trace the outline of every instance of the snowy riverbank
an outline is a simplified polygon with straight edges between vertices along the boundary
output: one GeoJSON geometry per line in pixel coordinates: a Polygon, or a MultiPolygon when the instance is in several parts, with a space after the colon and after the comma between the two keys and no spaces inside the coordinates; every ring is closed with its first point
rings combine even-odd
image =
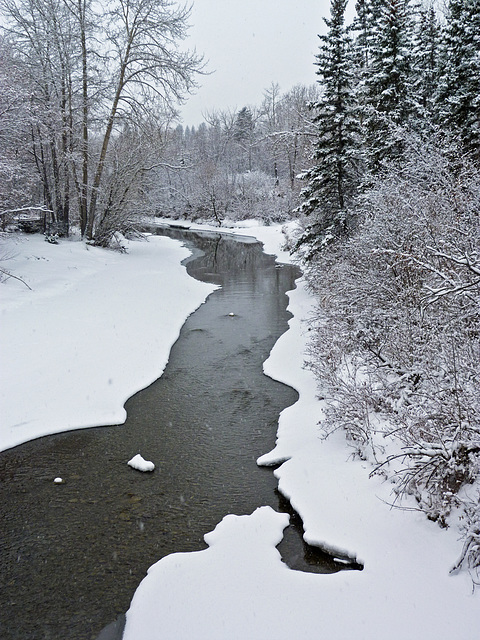
{"type": "MultiPolygon", "coordinates": [[[[349,460],[350,452],[340,435],[320,441],[317,424],[322,415],[322,404],[316,398],[316,380],[303,366],[312,302],[302,279],[290,294],[291,328],[278,341],[265,365],[265,373],[298,389],[301,399],[281,414],[276,448],[259,459],[262,464],[285,461],[275,472],[281,489],[304,519],[307,538],[365,561],[365,570],[328,575],[306,574],[287,570],[275,548],[286,525],[286,517],[265,506],[249,516],[228,515],[206,538],[208,550],[185,554],[173,554],[155,564],[137,590],[127,617],[125,640],[146,638],[189,639],[325,638],[329,640],[403,638],[469,640],[477,636],[480,625],[479,593],[472,595],[470,577],[465,573],[451,577],[447,572],[462,549],[456,531],[442,531],[418,512],[389,509],[389,488],[377,478],[368,479],[368,464],[349,460]]],[[[127,256],[90,248],[81,243],[65,241],[55,247],[34,236],[24,238],[11,252],[18,254],[5,266],[28,282],[33,291],[15,279],[1,285],[2,351],[1,448],[59,429],[122,422],[124,400],[160,374],[185,317],[201,304],[212,288],[189,278],[180,262],[189,252],[165,237],[130,243],[127,256]]],[[[257,236],[281,262],[291,259],[280,249],[282,235],[280,227],[254,227],[232,231],[257,236]]]]}
{"type": "Polygon", "coordinates": [[[1,315],[0,350],[2,365],[0,389],[0,451],[39,436],[76,428],[123,423],[125,419],[124,404],[128,398],[160,376],[168,360],[170,350],[186,318],[203,302],[214,287],[191,279],[180,262],[191,253],[174,240],[153,236],[144,242],[129,242],[127,254],[90,247],[79,241],[63,240],[57,245],[48,244],[41,235],[21,235],[6,239],[2,250],[12,256],[2,266],[24,280],[31,289],[17,279],[9,279],[1,285],[1,315]]]}

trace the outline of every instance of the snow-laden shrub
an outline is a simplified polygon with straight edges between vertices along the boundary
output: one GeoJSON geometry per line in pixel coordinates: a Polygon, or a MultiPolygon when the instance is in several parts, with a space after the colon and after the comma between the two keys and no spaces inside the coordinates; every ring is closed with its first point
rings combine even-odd
{"type": "Polygon", "coordinates": [[[310,270],[310,280],[319,297],[319,322],[312,348],[312,363],[330,407],[323,427],[326,433],[344,427],[360,453],[374,458],[378,470],[394,478],[397,503],[405,494],[413,495],[429,517],[446,526],[451,509],[462,506],[472,541],[465,554],[470,566],[478,566],[480,549],[470,533],[480,522],[472,503],[458,500],[459,490],[479,482],[480,440],[480,342],[479,338],[480,264],[479,238],[480,172],[466,160],[453,164],[438,145],[412,147],[406,160],[379,177],[357,205],[359,226],[353,237],[320,254],[310,270]]]}

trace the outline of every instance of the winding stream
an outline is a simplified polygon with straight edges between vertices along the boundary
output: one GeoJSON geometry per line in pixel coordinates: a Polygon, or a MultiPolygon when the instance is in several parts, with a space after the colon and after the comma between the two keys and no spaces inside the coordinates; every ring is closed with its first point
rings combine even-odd
{"type": "MultiPolygon", "coordinates": [[[[41,438],[0,453],[0,639],[5,640],[94,639],[103,628],[127,610],[133,594],[150,565],[169,553],[205,549],[203,538],[227,513],[248,514],[261,504],[282,510],[290,508],[276,493],[276,481],[271,470],[257,467],[256,458],[274,446],[279,412],[298,398],[294,390],[263,375],[262,365],[279,336],[288,328],[287,295],[299,273],[295,267],[276,265],[273,258],[264,254],[258,242],[215,234],[200,234],[169,230],[169,235],[184,237],[197,248],[187,265],[192,276],[222,285],[185,323],[162,377],[126,403],[128,417],[125,425],[81,430],[41,438]],[[154,474],[141,474],[129,468],[125,462],[139,452],[157,465],[154,474]],[[60,474],[66,482],[55,486],[53,479],[60,474]]],[[[279,548],[286,563],[297,568],[327,573],[344,568],[321,554],[304,559],[300,522],[289,530],[279,548]]]]}

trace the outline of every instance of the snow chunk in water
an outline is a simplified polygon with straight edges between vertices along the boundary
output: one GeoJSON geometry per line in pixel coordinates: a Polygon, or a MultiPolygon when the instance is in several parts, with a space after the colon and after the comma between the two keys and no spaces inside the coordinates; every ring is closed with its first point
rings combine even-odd
{"type": "Polygon", "coordinates": [[[155,467],[154,463],[150,461],[146,461],[140,454],[136,454],[131,460],[129,460],[127,464],[134,469],[143,472],[149,472],[154,471],[155,467]]]}

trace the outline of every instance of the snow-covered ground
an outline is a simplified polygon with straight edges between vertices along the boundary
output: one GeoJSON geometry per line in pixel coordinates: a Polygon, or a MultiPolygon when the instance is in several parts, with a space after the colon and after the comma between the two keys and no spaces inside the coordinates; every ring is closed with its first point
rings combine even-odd
{"type": "MultiPolygon", "coordinates": [[[[480,637],[480,596],[472,593],[470,577],[464,572],[454,576],[447,573],[462,548],[456,530],[441,530],[420,513],[389,508],[389,485],[369,476],[368,464],[351,460],[349,450],[340,434],[321,441],[317,424],[322,416],[322,404],[316,397],[316,384],[312,373],[303,367],[309,316],[314,304],[301,279],[290,295],[291,327],[278,341],[265,365],[265,373],[298,389],[301,399],[281,414],[276,448],[259,459],[262,464],[285,461],[275,472],[281,489],[304,519],[307,541],[321,543],[333,551],[357,557],[365,563],[364,571],[322,575],[291,571],[282,563],[276,548],[288,517],[264,506],[249,516],[227,515],[206,538],[208,550],[171,555],[156,563],[139,586],[127,616],[124,640],[163,639],[188,640],[290,638],[341,640],[354,639],[470,640],[480,637]]],[[[1,449],[59,429],[121,422],[124,418],[124,400],[160,375],[184,320],[205,298],[213,287],[193,281],[179,263],[189,252],[171,240],[155,237],[146,242],[131,242],[127,256],[90,248],[78,242],[63,241],[57,246],[44,243],[41,237],[26,237],[13,248],[16,255],[5,266],[28,282],[33,292],[13,278],[1,285],[1,449]]],[[[250,226],[232,232],[254,235],[282,262],[291,259],[280,248],[282,241],[281,227],[250,226]]]]}
{"type": "Polygon", "coordinates": [[[1,251],[12,257],[1,264],[3,268],[22,278],[32,290],[15,278],[1,284],[0,379],[0,451],[35,437],[75,428],[123,423],[125,419],[124,402],[137,391],[147,386],[161,375],[168,360],[170,350],[185,320],[206,298],[215,287],[191,279],[180,262],[191,253],[172,239],[151,236],[146,242],[129,242],[127,254],[90,247],[81,242],[64,240],[57,245],[48,244],[41,235],[25,235],[3,242],[1,251]]]}

